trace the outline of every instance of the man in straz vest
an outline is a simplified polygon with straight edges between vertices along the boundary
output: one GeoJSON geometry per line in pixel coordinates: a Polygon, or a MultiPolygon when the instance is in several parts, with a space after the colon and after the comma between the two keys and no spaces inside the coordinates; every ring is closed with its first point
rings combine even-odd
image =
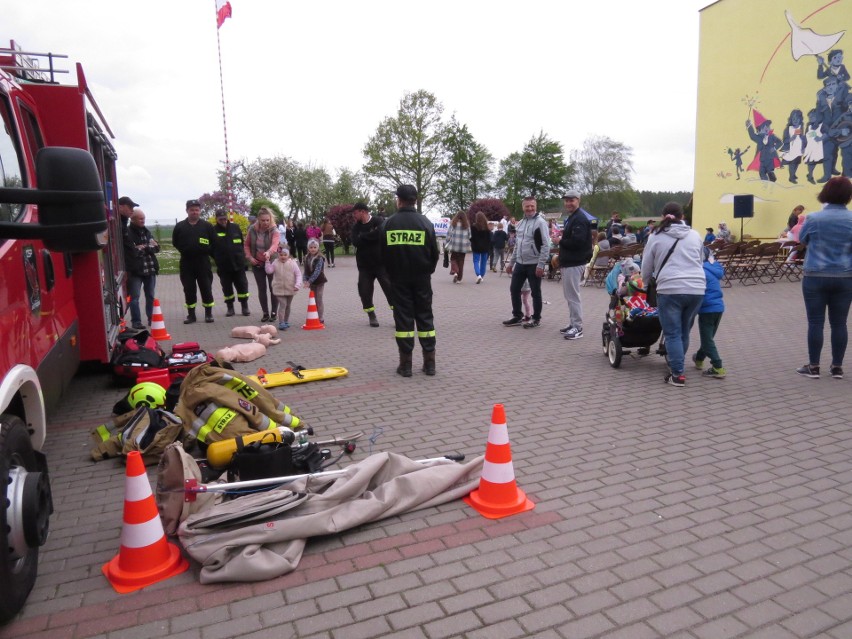
{"type": "Polygon", "coordinates": [[[216,213],[215,238],[213,246],[213,257],[217,267],[217,271],[227,308],[226,317],[235,315],[234,303],[235,299],[239,299],[242,309],[242,316],[250,316],[248,305],[249,292],[246,271],[246,260],[243,244],[244,240],[242,232],[238,225],[229,221],[227,211],[221,210],[216,213]]]}
{"type": "Polygon", "coordinates": [[[213,322],[212,309],[214,305],[212,290],[212,281],[213,277],[210,259],[215,233],[213,225],[201,218],[201,205],[197,199],[189,199],[186,204],[187,218],[175,225],[172,238],[173,244],[180,254],[179,273],[184,292],[186,308],[188,312],[184,324],[196,323],[197,287],[201,292],[202,303],[205,309],[205,322],[213,322]]]}
{"type": "Polygon", "coordinates": [[[435,354],[436,340],[433,319],[431,278],[439,259],[439,251],[433,224],[415,208],[418,196],[417,189],[412,185],[400,185],[396,192],[398,212],[386,220],[382,237],[382,258],[391,283],[391,288],[396,340],[399,351],[399,362],[397,373],[404,377],[412,377],[412,355],[415,344],[415,328],[423,353],[423,372],[431,376],[435,374],[435,354]]]}

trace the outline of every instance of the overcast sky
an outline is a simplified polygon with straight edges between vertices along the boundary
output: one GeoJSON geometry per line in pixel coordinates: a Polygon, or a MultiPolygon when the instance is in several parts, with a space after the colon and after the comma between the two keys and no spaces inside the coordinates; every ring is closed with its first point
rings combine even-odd
{"type": "MultiPolygon", "coordinates": [[[[425,88],[442,101],[447,119],[453,113],[498,160],[517,150],[541,130],[564,146],[566,157],[592,135],[605,135],[634,148],[634,187],[641,190],[691,190],[693,184],[699,12],[710,0],[511,1],[435,0],[431,2],[231,0],[233,15],[220,30],[230,161],[284,155],[300,162],[324,165],[334,177],[341,166],[357,171],[363,163],[362,148],[383,118],[394,115],[403,94],[425,88]]],[[[214,0],[33,0],[7,3],[3,10],[3,46],[12,38],[29,51],[62,53],[83,65],[87,80],[116,138],[119,192],[141,203],[150,220],[183,218],[185,200],[216,189],[216,172],[225,159],[214,0]]]]}

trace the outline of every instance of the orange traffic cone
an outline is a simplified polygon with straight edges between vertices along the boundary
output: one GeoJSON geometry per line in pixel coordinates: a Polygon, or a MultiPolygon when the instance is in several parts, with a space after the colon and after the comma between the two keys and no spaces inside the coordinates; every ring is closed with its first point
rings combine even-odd
{"type": "Polygon", "coordinates": [[[127,461],[123,525],[121,534],[119,554],[102,567],[102,571],[115,590],[120,593],[129,593],[179,574],[188,568],[188,561],[183,558],[178,547],[166,540],[158,510],[140,453],[135,450],[128,455],[127,461]]]}
{"type": "Polygon", "coordinates": [[[166,329],[162,312],[159,301],[155,297],[153,307],[153,311],[151,321],[151,336],[157,341],[168,341],[172,339],[166,329]]]}
{"type": "Polygon", "coordinates": [[[306,323],[301,327],[306,330],[314,330],[325,329],[324,325],[320,322],[316,305],[314,291],[310,291],[306,323]]]}
{"type": "Polygon", "coordinates": [[[533,509],[534,505],[517,486],[514,473],[505,414],[503,404],[495,404],[492,414],[492,422],[490,427],[483,468],[481,474],[479,488],[471,492],[464,500],[486,518],[497,519],[533,509]]]}

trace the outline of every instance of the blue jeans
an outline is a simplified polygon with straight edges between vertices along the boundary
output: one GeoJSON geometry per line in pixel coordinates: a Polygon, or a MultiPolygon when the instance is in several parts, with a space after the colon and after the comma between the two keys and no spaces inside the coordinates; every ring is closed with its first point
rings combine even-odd
{"type": "Polygon", "coordinates": [[[807,336],[809,363],[813,365],[819,365],[822,347],[826,308],[828,309],[828,318],[831,329],[832,366],[842,366],[848,339],[847,319],[852,299],[852,278],[846,277],[841,278],[812,276],[806,275],[802,281],[802,288],[808,325],[807,336]]]}
{"type": "Polygon", "coordinates": [[[478,253],[474,252],[473,255],[473,263],[474,267],[475,275],[480,277],[484,277],[486,273],[488,258],[488,252],[478,253]]]}
{"type": "Polygon", "coordinates": [[[519,319],[523,317],[521,306],[521,291],[524,281],[528,281],[530,286],[533,303],[533,312],[532,319],[537,320],[541,319],[542,306],[541,283],[541,278],[536,275],[537,264],[520,264],[516,263],[513,268],[510,286],[510,295],[512,306],[512,311],[513,317],[519,319]]]}
{"type": "Polygon", "coordinates": [[[684,360],[689,344],[689,334],[702,301],[704,295],[678,294],[666,294],[658,293],[658,312],[664,334],[669,367],[673,375],[682,375],[684,371],[684,360]]]}
{"type": "Polygon", "coordinates": [[[128,274],[127,286],[130,297],[129,309],[131,316],[131,325],[137,325],[142,323],[139,302],[139,300],[144,286],[146,315],[149,324],[153,313],[153,305],[155,293],[156,279],[156,274],[145,276],[140,276],[132,274],[128,274]]]}

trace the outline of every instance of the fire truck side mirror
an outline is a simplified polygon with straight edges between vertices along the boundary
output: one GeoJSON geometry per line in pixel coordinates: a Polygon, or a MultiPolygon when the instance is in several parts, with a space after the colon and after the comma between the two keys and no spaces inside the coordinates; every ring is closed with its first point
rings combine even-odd
{"type": "Polygon", "coordinates": [[[36,204],[39,208],[39,223],[0,222],[0,238],[19,239],[42,239],[49,250],[60,252],[80,252],[98,250],[106,244],[107,221],[103,193],[96,164],[90,153],[81,149],[66,147],[45,147],[39,151],[36,159],[37,189],[13,188],[0,188],[0,202],[20,204],[36,204]]]}
{"type": "Polygon", "coordinates": [[[107,224],[103,193],[96,164],[91,154],[81,149],[64,147],[47,147],[40,150],[36,158],[36,169],[40,198],[46,198],[39,203],[39,224],[51,230],[60,230],[59,235],[50,231],[45,238],[45,244],[50,250],[78,252],[98,249],[104,247],[107,224]]]}

